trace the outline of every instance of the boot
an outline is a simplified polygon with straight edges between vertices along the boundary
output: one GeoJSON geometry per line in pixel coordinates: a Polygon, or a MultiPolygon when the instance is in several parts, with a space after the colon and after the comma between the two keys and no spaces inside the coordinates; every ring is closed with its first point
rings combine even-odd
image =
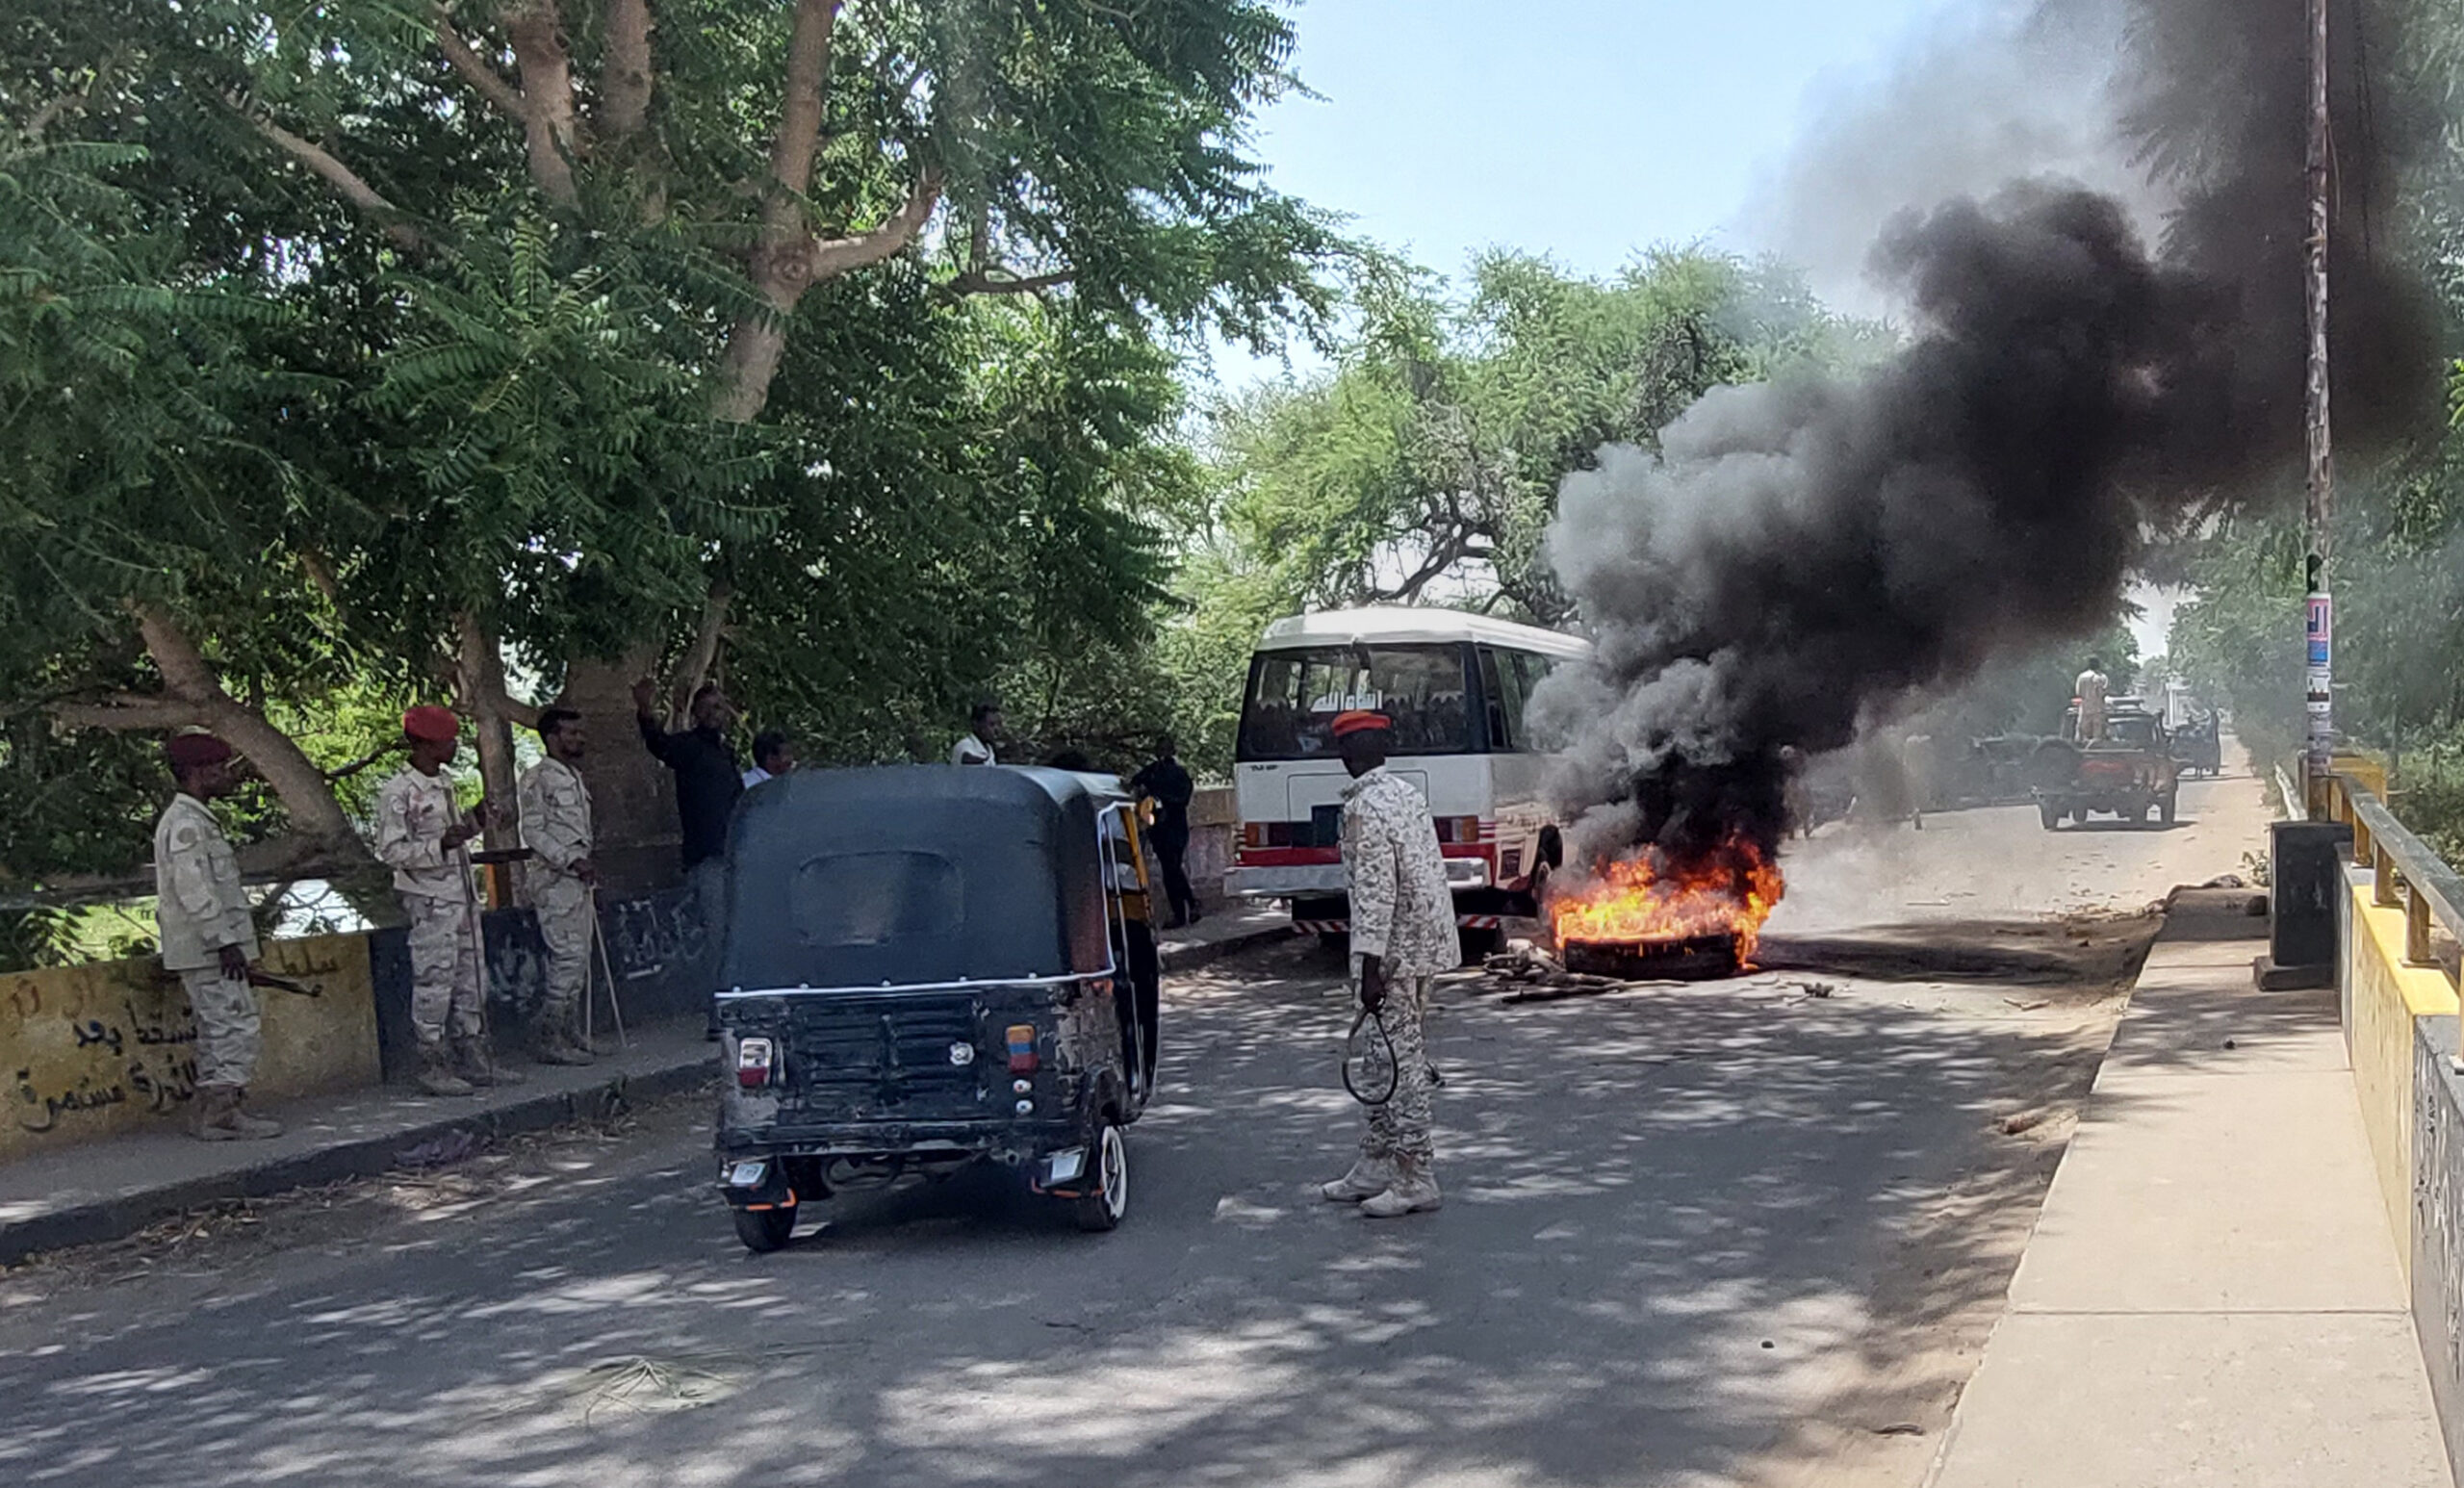
{"type": "Polygon", "coordinates": [[[1391,1162],[1362,1157],[1343,1177],[1321,1186],[1322,1198],[1332,1202],[1359,1203],[1384,1193],[1393,1185],[1397,1175],[1391,1162]]]}
{"type": "Polygon", "coordinates": [[[231,1113],[225,1124],[235,1129],[236,1135],[244,1140],[267,1140],[280,1136],[285,1129],[279,1121],[253,1114],[245,1108],[247,1092],[244,1086],[233,1090],[231,1113]]]}
{"type": "Polygon", "coordinates": [[[474,1087],[454,1074],[450,1065],[450,1057],[441,1040],[433,1044],[424,1044],[420,1051],[420,1069],[417,1079],[418,1086],[428,1094],[439,1096],[468,1096],[474,1093],[474,1087]]]}
{"type": "Polygon", "coordinates": [[[578,1066],[593,1064],[593,1056],[579,1045],[565,1018],[554,1011],[543,1011],[532,1039],[532,1059],[543,1065],[578,1066]]]}
{"type": "Polygon", "coordinates": [[[1361,1202],[1362,1215],[1374,1219],[1394,1219],[1417,1212],[1436,1211],[1442,1204],[1442,1196],[1432,1169],[1422,1164],[1400,1164],[1395,1183],[1383,1192],[1361,1202]]]}
{"type": "Polygon", "coordinates": [[[565,1047],[587,1061],[595,1061],[600,1052],[591,1039],[585,1036],[582,1030],[582,1011],[578,1004],[565,1016],[553,1032],[565,1047]]]}
{"type": "Polygon", "coordinates": [[[224,1085],[200,1085],[196,1090],[191,1117],[190,1134],[200,1141],[218,1141],[239,1140],[242,1135],[235,1123],[237,1094],[235,1087],[224,1085]]]}
{"type": "Polygon", "coordinates": [[[471,1086],[480,1088],[513,1086],[525,1083],[525,1077],[516,1071],[502,1067],[495,1062],[482,1035],[454,1038],[451,1046],[451,1067],[454,1074],[471,1086]]]}

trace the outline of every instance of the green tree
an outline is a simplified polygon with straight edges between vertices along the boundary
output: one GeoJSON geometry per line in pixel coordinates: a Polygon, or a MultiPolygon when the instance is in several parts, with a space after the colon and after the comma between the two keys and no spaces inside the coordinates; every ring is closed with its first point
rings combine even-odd
{"type": "MultiPolygon", "coordinates": [[[[776,709],[853,733],[860,699],[834,685],[875,624],[911,642],[895,692],[945,705],[967,677],[1046,648],[1136,641],[1161,567],[1144,502],[1175,499],[1164,346],[1203,328],[1256,341],[1324,309],[1320,270],[1344,250],[1319,216],[1262,186],[1243,148],[1249,114],[1288,85],[1289,23],[1253,0],[1044,6],[744,0],[478,0],[454,6],[365,0],[309,7],[106,0],[66,10],[12,0],[0,8],[0,105],[30,138],[60,129],[111,145],[130,210],[97,236],[159,245],[129,283],[251,303],[271,318],[212,365],[235,370],[184,430],[224,429],[224,449],[160,443],[142,500],[186,483],[176,519],[151,530],[90,502],[33,507],[94,556],[88,570],[31,573],[25,610],[81,617],[74,635],[13,629],[8,646],[32,686],[51,678],[54,718],[113,729],[212,721],[274,778],[281,707],[312,712],[340,679],[370,680],[400,699],[447,688],[480,723],[481,759],[500,797],[513,765],[505,727],[530,716],[501,663],[628,729],[630,678],[658,667],[681,694],[722,666],[731,635],[776,641],[744,674],[776,709]],[[999,630],[976,603],[942,621],[952,595],[1011,599],[999,630]]],[[[601,750],[611,832],[655,830],[638,752],[601,750]]],[[[295,825],[333,829],[345,816],[321,769],[273,781],[295,825]]],[[[96,422],[73,461],[130,431],[96,422]]],[[[107,409],[121,394],[90,377],[83,406],[107,409]]]]}

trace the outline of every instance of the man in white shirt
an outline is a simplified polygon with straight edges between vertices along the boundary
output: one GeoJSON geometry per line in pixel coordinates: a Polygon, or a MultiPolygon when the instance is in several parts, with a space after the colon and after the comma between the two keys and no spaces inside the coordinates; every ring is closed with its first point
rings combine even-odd
{"type": "Polygon", "coordinates": [[[742,774],[742,783],[747,790],[793,771],[797,763],[793,745],[784,731],[765,731],[756,735],[753,746],[755,765],[742,774]]]}
{"type": "Polygon", "coordinates": [[[242,1105],[261,1049],[260,1013],[249,977],[260,947],[234,853],[207,803],[229,793],[235,783],[232,747],[211,734],[192,733],[172,736],[165,748],[178,790],[160,819],[154,840],[161,955],[165,969],[178,975],[190,1001],[197,1030],[195,1099],[190,1131],[205,1141],[264,1140],[282,1134],[280,1123],[251,1115],[242,1105]]]}
{"type": "Polygon", "coordinates": [[[950,762],[955,765],[989,765],[997,762],[996,746],[1004,731],[1004,718],[1000,706],[987,701],[977,705],[970,713],[970,732],[953,747],[950,762]]]}
{"type": "Polygon", "coordinates": [[[2084,744],[2104,737],[2110,683],[2102,670],[2100,657],[2091,656],[2085,669],[2074,681],[2074,695],[2078,708],[2078,740],[2084,744]]]}

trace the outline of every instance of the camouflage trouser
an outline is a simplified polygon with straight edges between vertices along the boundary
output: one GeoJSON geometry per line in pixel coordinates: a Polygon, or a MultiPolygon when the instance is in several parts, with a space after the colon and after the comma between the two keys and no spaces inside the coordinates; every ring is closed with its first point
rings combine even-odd
{"type": "Polygon", "coordinates": [[[405,894],[402,898],[410,916],[409,950],[412,972],[411,1016],[417,1039],[424,1047],[442,1043],[449,1031],[457,1039],[477,1037],[481,1032],[481,971],[473,936],[468,901],[405,894]]]}
{"type": "Polygon", "coordinates": [[[245,1087],[252,1079],[261,1049],[260,1014],[253,990],[245,981],[227,978],[218,967],[187,970],[179,974],[197,1026],[196,1064],[198,1085],[245,1087]]]}
{"type": "Polygon", "coordinates": [[[573,876],[541,873],[532,879],[532,902],[547,951],[546,988],[536,1021],[544,1028],[578,1031],[581,1001],[588,993],[594,919],[590,887],[573,876]]]}
{"type": "MultiPolygon", "coordinates": [[[[1393,1095],[1384,1103],[1367,1108],[1367,1125],[1360,1143],[1363,1156],[1373,1162],[1391,1162],[1400,1168],[1426,1171],[1433,1164],[1430,1064],[1426,1052],[1424,1022],[1431,980],[1417,978],[1388,978],[1380,1017],[1393,1046],[1398,1079],[1393,1095]]],[[[1358,966],[1355,958],[1352,986],[1358,988],[1358,966]]]]}

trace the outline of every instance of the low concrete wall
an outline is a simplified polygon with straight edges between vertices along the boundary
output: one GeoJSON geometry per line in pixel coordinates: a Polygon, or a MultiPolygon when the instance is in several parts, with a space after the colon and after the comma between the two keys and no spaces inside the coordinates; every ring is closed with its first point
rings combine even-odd
{"type": "Polygon", "coordinates": [[[1202,902],[1214,903],[1221,900],[1224,876],[1233,863],[1238,830],[1237,800],[1234,789],[1227,786],[1198,790],[1194,796],[1190,811],[1192,832],[1186,865],[1193,887],[1202,902]]]}
{"type": "MultiPolygon", "coordinates": [[[[0,1128],[0,1161],[65,1144],[179,1121],[195,1090],[194,1022],[184,992],[150,958],[13,973],[0,979],[0,1071],[7,1073],[9,1119],[0,1128]]],[[[252,1092],[267,1100],[364,1087],[379,1079],[379,1053],[372,976],[366,938],[353,935],[273,941],[265,948],[265,969],[320,989],[317,998],[261,989],[263,1050],[252,1092]]]]}
{"type": "Polygon", "coordinates": [[[2416,1079],[2417,1019],[2454,1013],[2458,1002],[2440,970],[2405,964],[2403,911],[2375,906],[2367,878],[2349,885],[2342,935],[2346,965],[2340,982],[2350,1062],[2383,1196],[2400,1251],[2409,1266],[2411,1247],[2405,1243],[2412,1210],[2415,1127],[2421,1093],[2416,1079]]]}
{"type": "Polygon", "coordinates": [[[2406,1276],[2414,1324],[2432,1384],[2453,1472],[2464,1474],[2464,1084],[2453,1074],[2449,1058],[2457,1049],[2457,996],[2440,969],[2406,964],[2403,912],[2375,905],[2368,876],[2356,873],[2343,901],[2339,988],[2355,1088],[2398,1255],[2406,1276]]]}
{"type": "MultiPolygon", "coordinates": [[[[9,1114],[0,1127],[0,1159],[178,1119],[195,1087],[194,1023],[183,991],[148,959],[0,974],[0,1101],[9,1114]]],[[[410,1077],[416,1064],[409,1013],[410,971],[405,930],[393,928],[359,934],[273,941],[266,947],[266,969],[322,989],[316,999],[261,989],[265,1048],[253,1092],[262,1100],[350,1090],[410,1077]]],[[[611,1011],[607,978],[594,972],[594,1024],[604,1032],[618,1012],[629,1026],[703,1015],[713,985],[715,947],[698,884],[602,905],[602,930],[618,1006],[611,1011]]],[[[500,1047],[518,1048],[545,992],[545,947],[529,909],[490,911],[484,918],[491,1026],[500,1047]]]]}
{"type": "MultiPolygon", "coordinates": [[[[604,1032],[619,1014],[628,1025],[705,1013],[713,986],[715,943],[703,901],[704,885],[694,883],[642,896],[601,904],[602,936],[618,1005],[611,1012],[607,980],[593,967],[593,1027],[604,1032]]],[[[521,1046],[546,989],[546,951],[532,911],[526,908],[488,911],[484,918],[491,1030],[500,1049],[521,1046]]],[[[417,1063],[409,1015],[410,973],[405,930],[396,928],[369,934],[376,1019],[386,1079],[408,1079],[417,1063]]]]}

